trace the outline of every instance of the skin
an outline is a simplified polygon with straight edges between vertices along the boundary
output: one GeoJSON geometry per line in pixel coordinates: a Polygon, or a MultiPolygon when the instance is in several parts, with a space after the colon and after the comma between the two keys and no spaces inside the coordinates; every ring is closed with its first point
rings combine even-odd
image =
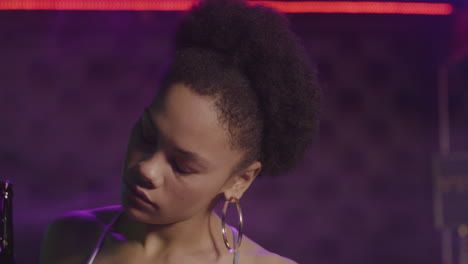
{"type": "MultiPolygon", "coordinates": [[[[108,235],[94,263],[232,263],[232,253],[227,251],[220,232],[221,219],[211,210],[220,197],[240,199],[261,170],[261,162],[255,161],[245,168],[238,169],[237,166],[245,154],[244,150],[232,148],[228,132],[219,121],[219,116],[212,97],[198,95],[181,83],[171,86],[163,100],[155,100],[135,124],[130,136],[127,153],[122,172],[122,206],[125,212],[114,225],[114,229],[108,235]],[[135,189],[147,198],[141,198],[134,194],[135,189]]],[[[109,222],[121,206],[114,206],[75,213],[56,220],[50,227],[44,243],[40,263],[83,263],[89,256],[97,238],[102,231],[102,226],[109,222]]],[[[241,263],[294,263],[292,261],[267,251],[244,236],[240,251],[241,263]]],[[[229,237],[233,234],[228,229],[229,237]]]]}

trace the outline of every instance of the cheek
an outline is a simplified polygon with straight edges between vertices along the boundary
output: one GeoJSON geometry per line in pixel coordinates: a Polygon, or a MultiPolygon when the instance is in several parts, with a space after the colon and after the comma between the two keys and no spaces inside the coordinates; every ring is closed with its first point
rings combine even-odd
{"type": "Polygon", "coordinates": [[[139,162],[144,159],[145,155],[140,151],[138,151],[135,147],[130,144],[129,143],[125,157],[123,166],[124,166],[125,169],[127,169],[134,166],[139,162]]]}
{"type": "Polygon", "coordinates": [[[173,179],[176,181],[166,186],[169,195],[172,196],[172,202],[176,202],[182,207],[197,209],[201,209],[209,206],[212,202],[218,195],[221,191],[223,181],[219,180],[215,175],[215,179],[209,175],[191,175],[182,177],[188,177],[185,179],[173,179]],[[192,177],[194,178],[187,178],[192,177]]]}

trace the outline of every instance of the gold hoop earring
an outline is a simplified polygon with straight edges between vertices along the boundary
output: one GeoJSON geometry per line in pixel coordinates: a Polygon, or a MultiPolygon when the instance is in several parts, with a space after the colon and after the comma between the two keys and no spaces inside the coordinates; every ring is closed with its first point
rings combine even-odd
{"type": "MultiPolygon", "coordinates": [[[[229,198],[231,199],[225,201],[222,213],[222,232],[224,243],[227,249],[232,253],[236,252],[240,247],[242,241],[243,233],[243,217],[241,207],[238,199],[234,197],[229,198]],[[230,203],[235,203],[239,218],[238,234],[236,243],[233,244],[236,246],[232,247],[229,243],[227,238],[226,225],[226,212],[228,207],[230,203]]],[[[233,240],[235,236],[233,233],[233,240]]]]}

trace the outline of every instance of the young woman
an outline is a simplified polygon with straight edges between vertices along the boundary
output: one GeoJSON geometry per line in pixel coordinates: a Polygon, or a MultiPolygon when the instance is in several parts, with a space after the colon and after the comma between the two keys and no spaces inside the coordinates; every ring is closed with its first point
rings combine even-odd
{"type": "Polygon", "coordinates": [[[288,28],[286,20],[278,13],[263,7],[253,7],[236,0],[207,0],[194,7],[182,22],[176,34],[173,62],[160,87],[158,94],[142,112],[131,133],[122,173],[122,205],[72,212],[53,222],[50,226],[44,242],[41,258],[42,264],[63,263],[204,263],[233,263],[254,264],[295,263],[290,260],[268,251],[242,235],[242,228],[225,227],[224,221],[212,211],[219,199],[236,209],[240,204],[239,200],[257,176],[276,176],[294,167],[312,141],[316,130],[320,96],[314,73],[308,63],[304,51],[288,28]]]}

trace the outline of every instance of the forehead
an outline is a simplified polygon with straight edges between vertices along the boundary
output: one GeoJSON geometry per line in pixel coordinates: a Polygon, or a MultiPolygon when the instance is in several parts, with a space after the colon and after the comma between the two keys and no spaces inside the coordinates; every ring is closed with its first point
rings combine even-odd
{"type": "Polygon", "coordinates": [[[152,105],[150,111],[155,124],[160,132],[172,142],[185,150],[197,153],[201,156],[209,160],[222,164],[229,160],[233,160],[237,161],[241,156],[241,152],[231,149],[229,134],[220,121],[213,97],[198,95],[185,85],[181,84],[177,84],[170,87],[166,93],[163,100],[160,105],[152,105]]]}

